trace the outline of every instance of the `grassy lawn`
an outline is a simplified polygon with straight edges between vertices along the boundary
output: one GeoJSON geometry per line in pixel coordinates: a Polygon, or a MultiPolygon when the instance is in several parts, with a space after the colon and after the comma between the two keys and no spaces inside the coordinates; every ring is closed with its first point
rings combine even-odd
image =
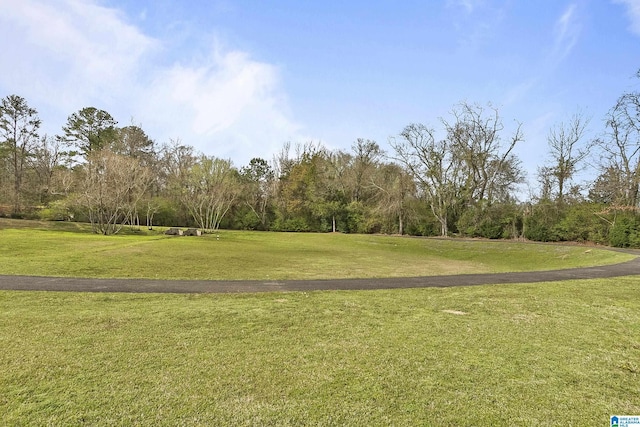
{"type": "Polygon", "coordinates": [[[247,232],[222,231],[219,236],[209,235],[201,237],[170,237],[158,232],[145,232],[104,237],[90,233],[84,224],[0,220],[0,274],[82,277],[232,280],[250,279],[265,280],[426,276],[454,274],[542,270],[608,264],[630,260],[631,255],[602,250],[579,247],[495,241],[469,241],[362,235],[247,232]]]}
{"type": "MultiPolygon", "coordinates": [[[[612,414],[640,414],[640,277],[462,288],[299,293],[164,295],[22,292],[0,291],[0,425],[464,425],[606,425],[612,414]]],[[[0,220],[0,274],[179,279],[270,279],[409,276],[538,270],[609,264],[630,259],[631,255],[580,247],[485,241],[464,241],[360,235],[221,232],[219,237],[170,237],[147,231],[108,237],[89,234],[86,225],[0,220]]]]}
{"type": "Polygon", "coordinates": [[[222,295],[166,295],[0,292],[0,425],[342,425],[511,425],[607,425],[611,414],[640,414],[640,277],[617,279],[439,289],[222,295]]]}

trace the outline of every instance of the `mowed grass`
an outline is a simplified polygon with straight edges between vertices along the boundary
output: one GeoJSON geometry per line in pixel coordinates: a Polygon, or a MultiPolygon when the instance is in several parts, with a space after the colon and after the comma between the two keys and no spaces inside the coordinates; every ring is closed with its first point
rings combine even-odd
{"type": "Polygon", "coordinates": [[[159,295],[20,292],[0,291],[0,425],[172,426],[177,425],[300,425],[351,426],[374,425],[503,426],[608,425],[610,414],[640,414],[640,277],[460,288],[341,292],[277,293],[231,295],[159,295]]]}
{"type": "Polygon", "coordinates": [[[352,278],[399,277],[542,270],[611,264],[632,259],[632,255],[582,247],[495,241],[448,240],[370,235],[284,233],[226,231],[200,237],[173,237],[157,232],[103,236],[90,233],[88,226],[82,224],[0,220],[0,274],[76,277],[236,280],[250,279],[261,280],[352,278]]]}

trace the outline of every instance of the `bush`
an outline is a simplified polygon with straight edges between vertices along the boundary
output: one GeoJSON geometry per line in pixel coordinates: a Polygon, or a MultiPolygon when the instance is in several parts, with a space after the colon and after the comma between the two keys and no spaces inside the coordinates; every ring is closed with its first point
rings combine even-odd
{"type": "Polygon", "coordinates": [[[67,221],[75,218],[77,213],[73,211],[73,210],[65,200],[60,200],[49,203],[47,207],[42,208],[38,213],[39,219],[49,221],[67,221]]]}
{"type": "Polygon", "coordinates": [[[305,219],[300,217],[285,219],[278,217],[274,222],[271,228],[272,231],[280,231],[299,232],[318,231],[316,230],[312,230],[305,219]]]}
{"type": "Polygon", "coordinates": [[[476,206],[466,209],[460,217],[456,224],[458,229],[463,235],[471,237],[480,237],[492,239],[509,238],[516,238],[520,236],[522,225],[522,219],[518,207],[514,204],[495,204],[488,206],[476,206]]]}
{"type": "Polygon", "coordinates": [[[606,234],[606,226],[602,221],[595,213],[602,210],[603,206],[598,204],[586,203],[581,203],[565,207],[560,222],[553,228],[553,234],[557,236],[559,240],[564,241],[584,242],[589,241],[597,243],[603,243],[603,234],[606,234]]]}
{"type": "Polygon", "coordinates": [[[626,215],[625,215],[616,219],[616,220],[609,233],[609,242],[611,246],[623,248],[630,247],[634,244],[637,245],[638,235],[638,228],[636,219],[626,215]]]}
{"type": "Polygon", "coordinates": [[[545,242],[559,241],[560,239],[555,228],[562,218],[562,213],[558,206],[549,202],[542,202],[533,206],[530,213],[524,217],[524,237],[529,240],[545,242]]]}

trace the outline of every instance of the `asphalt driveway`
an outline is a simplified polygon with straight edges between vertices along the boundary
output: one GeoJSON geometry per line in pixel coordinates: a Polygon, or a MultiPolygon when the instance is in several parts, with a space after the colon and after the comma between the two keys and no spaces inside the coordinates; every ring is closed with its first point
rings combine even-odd
{"type": "MultiPolygon", "coordinates": [[[[487,274],[474,274],[401,278],[358,279],[302,280],[270,281],[257,281],[160,280],[140,279],[103,279],[24,276],[0,276],[0,290],[51,291],[94,292],[163,293],[242,293],[332,290],[364,290],[485,285],[492,284],[527,283],[581,279],[608,278],[635,275],[640,275],[640,257],[624,263],[604,266],[545,271],[487,274]]],[[[639,251],[624,251],[638,255],[639,251]]]]}

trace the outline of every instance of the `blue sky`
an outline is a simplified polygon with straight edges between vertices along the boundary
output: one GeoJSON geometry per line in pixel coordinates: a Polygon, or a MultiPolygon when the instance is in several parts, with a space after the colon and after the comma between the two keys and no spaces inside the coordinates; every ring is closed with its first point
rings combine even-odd
{"type": "Polygon", "coordinates": [[[446,117],[457,102],[491,103],[499,109],[505,125],[505,140],[518,120],[526,138],[517,151],[532,179],[537,165],[543,164],[548,130],[555,124],[569,119],[578,109],[590,118],[590,136],[603,131],[603,115],[623,92],[640,88],[640,81],[634,75],[640,67],[640,0],[551,0],[333,1],[312,2],[281,0],[277,1],[63,0],[0,0],[0,38],[4,42],[0,61],[0,96],[19,94],[40,112],[45,133],[58,134],[70,114],[88,105],[108,110],[122,125],[140,124],[157,143],[177,138],[205,153],[231,159],[240,167],[253,157],[271,158],[286,142],[320,141],[328,147],[348,149],[357,138],[373,139],[388,150],[387,140],[409,123],[419,122],[438,127],[438,117],[446,117]]]}

